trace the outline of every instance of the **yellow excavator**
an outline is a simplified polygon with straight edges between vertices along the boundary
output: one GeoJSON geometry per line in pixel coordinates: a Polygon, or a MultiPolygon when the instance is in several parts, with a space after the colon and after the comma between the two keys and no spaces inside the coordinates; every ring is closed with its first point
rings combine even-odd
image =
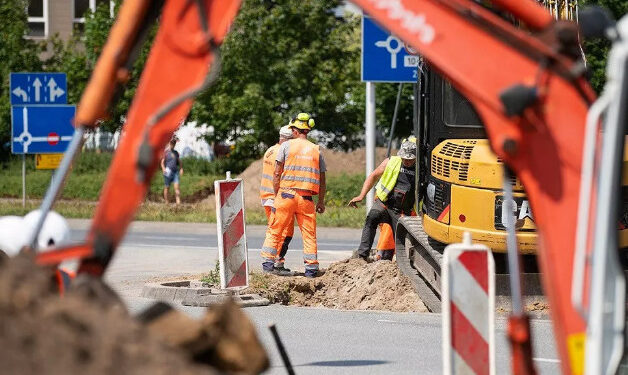
{"type": "MultiPolygon", "coordinates": [[[[416,97],[421,99],[415,104],[420,115],[415,122],[415,133],[420,140],[419,151],[420,159],[417,203],[423,201],[423,229],[431,239],[447,244],[461,242],[464,231],[470,232],[474,241],[487,245],[496,253],[506,252],[506,232],[505,221],[508,215],[505,209],[503,193],[503,163],[491,150],[481,120],[467,99],[448,82],[428,67],[423,67],[416,97]]],[[[513,176],[512,181],[516,210],[518,247],[523,254],[534,254],[536,247],[536,234],[533,214],[526,196],[524,186],[513,176]]],[[[543,5],[557,18],[574,19],[577,9],[577,1],[541,1],[543,5]]],[[[619,224],[621,247],[628,247],[628,173],[624,173],[622,213],[619,224]]],[[[624,171],[628,171],[628,151],[624,156],[624,171]]]]}

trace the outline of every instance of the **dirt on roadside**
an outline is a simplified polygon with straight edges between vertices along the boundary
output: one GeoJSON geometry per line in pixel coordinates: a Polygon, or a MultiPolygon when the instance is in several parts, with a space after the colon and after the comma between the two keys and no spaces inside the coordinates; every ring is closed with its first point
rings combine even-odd
{"type": "Polygon", "coordinates": [[[380,261],[372,263],[368,263],[360,259],[349,259],[332,264],[328,269],[322,271],[323,275],[313,279],[309,279],[302,276],[285,277],[256,273],[251,276],[250,288],[246,291],[259,294],[273,302],[286,305],[333,308],[347,310],[378,310],[400,312],[427,312],[426,308],[415,292],[408,278],[401,273],[396,264],[390,261],[380,261]]]}
{"type": "Polygon", "coordinates": [[[202,321],[193,320],[163,304],[156,305],[139,319],[132,318],[118,297],[107,285],[96,279],[76,279],[68,292],[60,299],[48,271],[36,266],[28,256],[21,255],[11,259],[0,260],[0,359],[2,373],[17,374],[113,374],[176,374],[259,373],[268,367],[268,358],[255,333],[254,326],[232,302],[210,309],[202,321]]]}

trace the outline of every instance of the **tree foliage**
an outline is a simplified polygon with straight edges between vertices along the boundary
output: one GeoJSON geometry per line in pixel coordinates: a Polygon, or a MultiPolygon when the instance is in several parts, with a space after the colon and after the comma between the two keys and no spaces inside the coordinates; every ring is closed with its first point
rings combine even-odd
{"type": "MultiPolygon", "coordinates": [[[[356,15],[344,17],[334,12],[341,3],[337,0],[245,0],[222,49],[222,70],[218,82],[199,98],[193,108],[192,119],[213,125],[215,130],[210,140],[232,140],[236,142],[235,156],[247,158],[259,156],[267,146],[276,142],[278,128],[287,124],[290,117],[300,112],[310,112],[316,120],[316,130],[323,131],[327,147],[352,148],[360,145],[364,119],[364,84],[360,80],[360,18],[356,15]]],[[[396,94],[396,85],[378,85],[379,104],[385,104],[378,112],[380,123],[389,125],[396,94]]],[[[411,108],[411,103],[405,106],[400,119],[407,120],[407,107],[411,108]]]]}
{"type": "MultiPolygon", "coordinates": [[[[610,46],[610,42],[606,40],[596,40],[586,40],[583,44],[584,49],[590,74],[590,81],[595,90],[600,93],[605,82],[605,75],[607,59],[610,46]]],[[[624,0],[585,0],[581,6],[598,5],[609,10],[617,21],[624,15],[628,14],[628,1],[624,0]]]]}
{"type": "Polygon", "coordinates": [[[10,151],[11,117],[9,83],[9,73],[16,71],[36,71],[41,70],[42,65],[39,55],[40,48],[34,41],[24,38],[28,31],[27,17],[25,11],[27,4],[27,0],[15,0],[9,1],[1,0],[0,5],[0,25],[0,60],[0,76],[1,80],[0,89],[0,158],[5,159],[10,151]]]}

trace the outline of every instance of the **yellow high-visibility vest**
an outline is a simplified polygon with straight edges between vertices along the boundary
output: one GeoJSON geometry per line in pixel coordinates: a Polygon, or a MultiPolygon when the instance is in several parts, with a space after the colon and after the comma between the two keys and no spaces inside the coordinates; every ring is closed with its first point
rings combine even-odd
{"type": "Polygon", "coordinates": [[[387,164],[384,172],[380,179],[376,185],[376,195],[379,200],[383,202],[386,200],[396,184],[400,171],[402,163],[402,159],[398,156],[391,156],[387,164]]]}

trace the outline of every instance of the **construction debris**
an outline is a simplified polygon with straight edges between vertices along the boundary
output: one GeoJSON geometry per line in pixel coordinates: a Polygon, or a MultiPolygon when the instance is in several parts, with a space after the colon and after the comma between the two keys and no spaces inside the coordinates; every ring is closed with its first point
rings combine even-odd
{"type": "Polygon", "coordinates": [[[153,307],[136,319],[129,315],[124,305],[113,291],[99,279],[76,280],[76,286],[69,290],[63,298],[59,297],[49,273],[35,265],[27,255],[21,255],[12,259],[0,261],[0,339],[2,372],[12,374],[66,374],[70,373],[103,374],[119,373],[130,374],[212,374],[220,372],[253,374],[265,370],[269,364],[265,351],[258,340],[253,325],[232,302],[212,308],[202,320],[195,321],[169,308],[153,307]]]}
{"type": "Polygon", "coordinates": [[[408,278],[401,273],[394,262],[386,261],[380,261],[372,263],[368,263],[360,259],[349,259],[332,264],[320,277],[311,279],[300,276],[285,277],[266,274],[251,274],[251,286],[246,293],[256,293],[268,299],[273,303],[278,303],[286,305],[323,307],[347,310],[379,310],[401,312],[427,312],[426,308],[414,291],[408,278]]]}

